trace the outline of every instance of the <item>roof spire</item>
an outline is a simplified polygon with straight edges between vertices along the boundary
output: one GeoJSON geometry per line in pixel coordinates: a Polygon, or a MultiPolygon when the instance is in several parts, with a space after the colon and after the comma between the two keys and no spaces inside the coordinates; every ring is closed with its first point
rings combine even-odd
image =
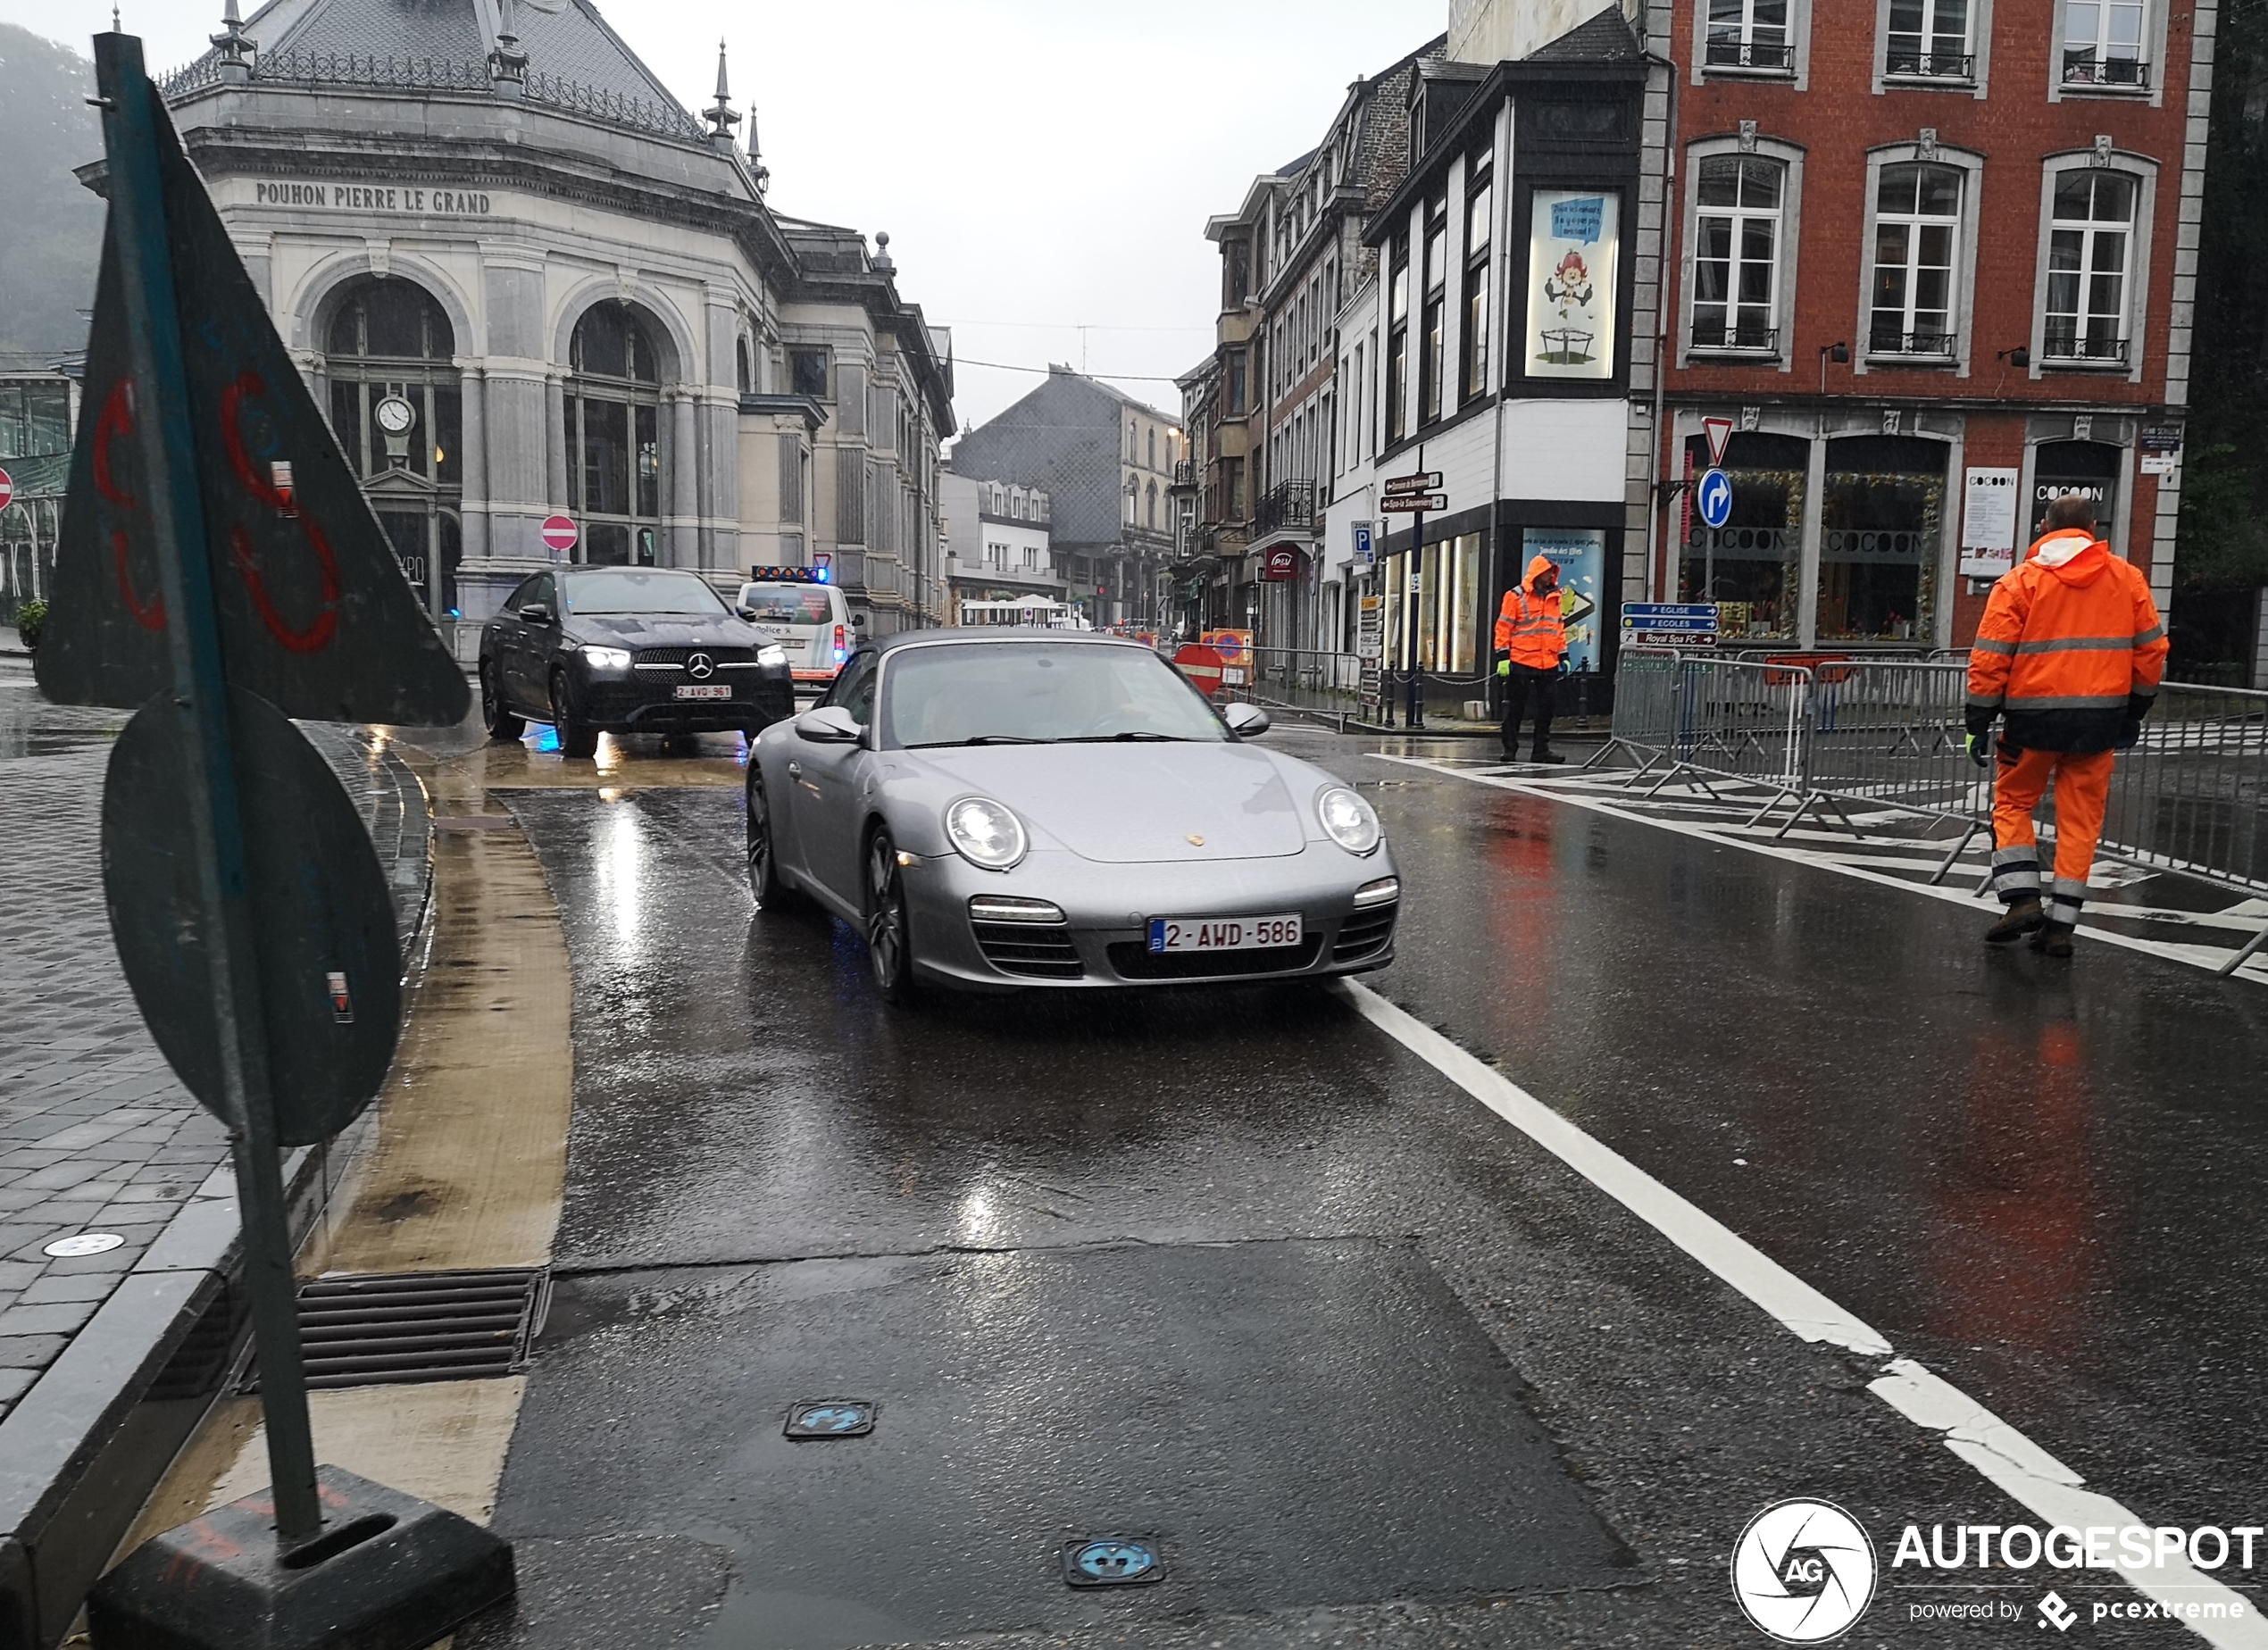
{"type": "Polygon", "coordinates": [[[221,76],[225,82],[241,83],[249,79],[251,75],[250,56],[255,49],[254,43],[243,31],[238,0],[225,0],[221,32],[209,38],[211,45],[216,49],[221,76]]]}
{"type": "Polygon", "coordinates": [[[713,148],[730,154],[734,146],[733,129],[740,123],[743,117],[732,109],[730,100],[725,43],[721,38],[714,104],[703,113],[710,127],[709,140],[713,148]]]}
{"type": "Polygon", "coordinates": [[[513,0],[496,0],[495,14],[497,20],[494,47],[488,59],[493,93],[502,98],[518,98],[523,95],[529,55],[520,48],[513,16],[513,0]]]}

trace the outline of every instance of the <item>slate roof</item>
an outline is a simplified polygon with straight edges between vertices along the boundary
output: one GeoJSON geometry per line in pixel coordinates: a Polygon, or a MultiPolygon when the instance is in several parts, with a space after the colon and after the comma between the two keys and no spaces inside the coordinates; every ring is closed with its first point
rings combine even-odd
{"type": "MultiPolygon", "coordinates": [[[[271,0],[244,23],[244,33],[257,46],[254,79],[301,85],[488,91],[496,7],[487,0],[271,0]]],[[[705,142],[704,129],[605,21],[591,0],[520,0],[511,7],[520,49],[527,56],[527,95],[531,100],[690,142],[705,142]]],[[[219,54],[213,50],[165,80],[169,96],[199,89],[217,79],[219,54]]]]}
{"type": "Polygon", "coordinates": [[[1538,48],[1524,61],[1536,62],[1603,62],[1632,61],[1643,58],[1643,51],[1618,7],[1609,6],[1574,29],[1538,48]]]}

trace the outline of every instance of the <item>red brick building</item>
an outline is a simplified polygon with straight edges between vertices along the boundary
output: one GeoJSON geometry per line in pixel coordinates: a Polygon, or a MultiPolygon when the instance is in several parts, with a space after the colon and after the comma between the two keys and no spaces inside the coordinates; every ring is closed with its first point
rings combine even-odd
{"type": "MultiPolygon", "coordinates": [[[[1722,602],[1726,639],[1804,646],[1965,646],[1995,570],[2028,543],[2049,498],[2079,489],[2097,497],[2100,529],[2169,601],[2179,476],[2178,431],[2185,399],[2215,6],[2207,0],[1680,0],[1644,8],[1648,46],[1675,65],[1668,155],[1654,150],[1673,228],[1672,296],[1654,322],[1663,336],[1660,474],[1645,561],[1624,587],[1662,599],[1722,602]],[[1708,467],[1705,419],[1730,419],[1731,518],[1713,531],[1680,480],[1708,467]]],[[[1663,78],[1656,72],[1648,114],[1660,120],[1663,78]]]]}

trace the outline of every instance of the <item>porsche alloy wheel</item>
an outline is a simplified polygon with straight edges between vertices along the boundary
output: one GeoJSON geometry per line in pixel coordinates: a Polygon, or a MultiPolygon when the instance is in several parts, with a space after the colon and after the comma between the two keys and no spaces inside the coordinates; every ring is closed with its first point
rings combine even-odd
{"type": "Polygon", "coordinates": [[[913,993],[909,924],[903,876],[895,845],[887,829],[877,828],[870,841],[867,857],[866,934],[872,975],[879,992],[889,1003],[905,1003],[913,993]]]}

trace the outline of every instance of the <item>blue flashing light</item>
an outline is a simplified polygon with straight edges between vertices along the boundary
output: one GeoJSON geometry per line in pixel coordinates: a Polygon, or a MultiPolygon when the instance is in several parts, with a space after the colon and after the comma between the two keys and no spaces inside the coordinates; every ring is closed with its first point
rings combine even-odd
{"type": "Polygon", "coordinates": [[[830,581],[830,570],[826,568],[819,568],[813,574],[814,581],[824,584],[830,581]]]}

